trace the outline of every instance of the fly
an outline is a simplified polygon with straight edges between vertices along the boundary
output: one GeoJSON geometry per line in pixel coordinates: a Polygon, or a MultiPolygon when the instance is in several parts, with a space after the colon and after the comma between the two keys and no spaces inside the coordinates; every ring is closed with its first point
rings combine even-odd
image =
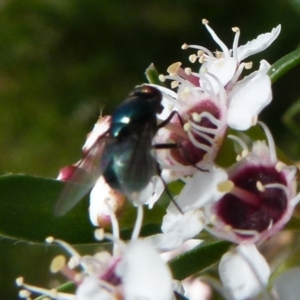
{"type": "Polygon", "coordinates": [[[176,112],[172,112],[169,117],[158,125],[156,115],[162,112],[163,108],[162,103],[162,93],[157,89],[148,85],[142,85],[134,88],[127,98],[115,109],[111,117],[111,122],[108,130],[98,137],[92,146],[79,163],[78,168],[72,175],[69,181],[63,190],[57,203],[54,211],[56,216],[61,216],[65,214],[70,210],[90,191],[95,184],[98,178],[102,175],[110,187],[123,193],[130,199],[133,195],[141,192],[149,183],[154,175],[160,175],[160,168],[152,152],[154,148],[170,148],[177,147],[177,144],[171,144],[153,145],[152,141],[158,129],[166,125],[172,118],[176,112]]]}

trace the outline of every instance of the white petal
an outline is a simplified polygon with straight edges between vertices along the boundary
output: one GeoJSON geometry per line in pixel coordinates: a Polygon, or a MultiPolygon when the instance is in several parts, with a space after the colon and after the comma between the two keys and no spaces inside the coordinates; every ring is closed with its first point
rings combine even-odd
{"type": "Polygon", "coordinates": [[[233,89],[228,93],[229,101],[230,101],[229,106],[227,121],[228,126],[234,129],[241,130],[246,130],[250,128],[253,124],[253,122],[265,106],[269,104],[272,98],[271,82],[269,77],[266,73],[270,66],[264,59],[261,63],[259,70],[246,77],[241,81],[234,85],[233,89]]]}
{"type": "Polygon", "coordinates": [[[256,296],[264,289],[267,284],[270,273],[270,268],[264,257],[259,253],[255,245],[239,245],[237,248],[223,255],[219,265],[219,272],[221,280],[225,289],[233,300],[242,300],[251,298],[256,296]]]}
{"type": "Polygon", "coordinates": [[[123,204],[126,198],[120,193],[109,186],[104,179],[102,175],[97,181],[95,185],[90,194],[90,201],[89,214],[90,220],[94,226],[104,226],[110,224],[110,218],[111,212],[115,213],[123,204]]]}
{"type": "Polygon", "coordinates": [[[271,32],[259,35],[259,36],[255,39],[242,46],[238,47],[237,52],[238,60],[239,62],[252,55],[260,52],[264,50],[271,45],[273,41],[277,38],[281,30],[281,25],[279,25],[275,28],[273,28],[271,32]]]}
{"type": "Polygon", "coordinates": [[[280,275],[276,279],[274,283],[274,290],[279,299],[290,300],[299,300],[300,290],[299,280],[300,276],[300,269],[299,267],[297,268],[293,268],[289,270],[284,272],[280,275]]]}
{"type": "Polygon", "coordinates": [[[136,299],[159,300],[167,300],[172,299],[173,294],[172,291],[172,280],[170,271],[165,263],[163,262],[155,248],[147,241],[137,240],[131,242],[126,249],[122,260],[118,266],[116,271],[122,278],[123,286],[125,295],[124,299],[136,299]]]}
{"type": "Polygon", "coordinates": [[[110,293],[100,285],[100,282],[96,277],[90,276],[84,279],[82,283],[78,286],[76,293],[76,300],[97,300],[101,299],[102,300],[112,300],[116,299],[113,294],[110,293]]]}
{"type": "MultiPolygon", "coordinates": [[[[200,73],[208,73],[212,74],[217,77],[221,84],[224,86],[231,80],[235,73],[237,65],[237,61],[233,58],[231,57],[227,57],[229,58],[217,58],[207,62],[203,63],[200,69],[200,73]]],[[[216,88],[214,82],[211,83],[214,84],[214,90],[217,94],[218,91],[217,86],[216,88]]]]}
{"type": "MultiPolygon", "coordinates": [[[[195,173],[192,178],[188,179],[186,184],[179,195],[176,199],[176,202],[183,211],[187,211],[193,209],[200,208],[209,203],[217,201],[223,194],[218,191],[217,184],[227,179],[227,173],[221,168],[214,167],[207,172],[202,172],[200,171],[195,173]]],[[[169,210],[175,211],[174,207],[169,210]]]]}
{"type": "Polygon", "coordinates": [[[189,240],[201,232],[205,225],[205,220],[202,210],[192,210],[183,214],[178,211],[176,212],[169,212],[164,216],[161,228],[163,233],[152,236],[149,239],[154,246],[161,251],[170,251],[175,249],[181,246],[184,242],[189,240]]]}

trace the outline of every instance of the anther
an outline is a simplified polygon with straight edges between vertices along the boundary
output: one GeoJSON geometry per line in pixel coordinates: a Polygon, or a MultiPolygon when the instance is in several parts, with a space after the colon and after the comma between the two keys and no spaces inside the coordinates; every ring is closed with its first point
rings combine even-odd
{"type": "Polygon", "coordinates": [[[46,239],[45,241],[49,244],[53,243],[54,241],[54,237],[51,236],[47,238],[46,239]]]}
{"type": "Polygon", "coordinates": [[[253,62],[248,62],[246,63],[245,63],[244,67],[245,65],[245,69],[251,69],[253,65],[253,62]]]}
{"type": "Polygon", "coordinates": [[[228,180],[221,182],[217,184],[217,190],[222,193],[227,193],[231,192],[231,191],[234,187],[234,182],[231,181],[231,180],[228,180]]]}
{"type": "Polygon", "coordinates": [[[171,75],[176,75],[182,63],[181,62],[177,62],[172,64],[168,67],[167,72],[171,75]]]}
{"type": "Polygon", "coordinates": [[[201,117],[200,114],[194,112],[193,114],[192,112],[192,119],[196,122],[200,122],[201,121],[201,117]]]}
{"type": "Polygon", "coordinates": [[[103,228],[99,228],[95,230],[94,233],[94,237],[98,240],[100,241],[104,239],[104,230],[103,228]]]}
{"type": "Polygon", "coordinates": [[[197,56],[194,54],[193,54],[189,56],[189,60],[192,64],[193,63],[197,60],[197,56]]]}
{"type": "Polygon", "coordinates": [[[184,69],[184,70],[187,75],[191,75],[192,70],[190,70],[192,69],[188,67],[184,69]]]}
{"type": "Polygon", "coordinates": [[[188,44],[184,43],[181,47],[181,49],[185,50],[188,49],[188,44]]]}
{"type": "Polygon", "coordinates": [[[280,162],[278,162],[275,167],[276,170],[279,174],[281,172],[286,165],[284,163],[280,162]]]}
{"type": "Polygon", "coordinates": [[[161,74],[162,75],[158,75],[160,76],[158,77],[161,82],[165,82],[166,79],[165,76],[161,74]]]}
{"type": "Polygon", "coordinates": [[[192,127],[190,123],[191,122],[188,122],[184,124],[183,129],[187,132],[189,132],[190,131],[192,127]]]}
{"type": "Polygon", "coordinates": [[[66,260],[64,256],[63,255],[59,255],[55,257],[54,258],[51,263],[50,268],[50,272],[52,273],[56,273],[60,271],[64,268],[66,264],[66,260]]]}
{"type": "Polygon", "coordinates": [[[172,81],[171,85],[171,89],[172,87],[173,89],[178,87],[179,83],[178,81],[172,81]]]}
{"type": "Polygon", "coordinates": [[[240,31],[239,27],[233,27],[232,30],[234,33],[239,32],[240,31]]]}
{"type": "Polygon", "coordinates": [[[207,19],[202,19],[202,24],[207,25],[209,22],[207,19]]]}
{"type": "Polygon", "coordinates": [[[261,182],[259,181],[256,182],[256,189],[257,187],[258,191],[263,192],[265,192],[265,188],[261,182]]]}

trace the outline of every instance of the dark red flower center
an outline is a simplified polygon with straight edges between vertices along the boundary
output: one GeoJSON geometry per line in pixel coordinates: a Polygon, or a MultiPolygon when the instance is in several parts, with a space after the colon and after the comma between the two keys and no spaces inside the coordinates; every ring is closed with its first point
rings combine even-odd
{"type": "Polygon", "coordinates": [[[247,199],[242,199],[230,193],[226,194],[215,206],[215,211],[217,215],[222,221],[236,229],[247,230],[253,230],[259,232],[266,230],[270,225],[276,223],[282,216],[286,210],[288,198],[286,194],[282,188],[266,188],[262,191],[258,191],[257,184],[258,180],[263,185],[274,183],[281,184],[286,186],[286,180],[283,174],[276,171],[275,167],[257,166],[249,166],[249,165],[234,174],[230,180],[233,181],[236,186],[254,195],[257,201],[252,202],[247,199]]]}
{"type": "MultiPolygon", "coordinates": [[[[196,145],[188,138],[184,138],[180,136],[173,132],[170,138],[180,145],[180,147],[175,149],[175,148],[171,150],[171,154],[173,158],[181,164],[186,165],[195,165],[199,162],[202,161],[204,156],[208,151],[196,145]]],[[[206,112],[219,121],[221,113],[219,108],[210,100],[204,100],[198,105],[189,110],[186,114],[191,119],[192,114],[195,113],[199,114],[203,112],[206,112]]],[[[209,129],[217,129],[217,125],[211,122],[210,118],[203,116],[199,122],[193,120],[192,122],[199,126],[209,129]]],[[[192,133],[196,141],[208,147],[212,146],[211,142],[205,138],[195,133],[192,133]]],[[[216,136],[212,133],[206,133],[205,131],[201,132],[211,138],[216,136]]],[[[188,120],[182,120],[186,122],[188,120]]],[[[179,123],[179,120],[176,121],[179,123]]]]}

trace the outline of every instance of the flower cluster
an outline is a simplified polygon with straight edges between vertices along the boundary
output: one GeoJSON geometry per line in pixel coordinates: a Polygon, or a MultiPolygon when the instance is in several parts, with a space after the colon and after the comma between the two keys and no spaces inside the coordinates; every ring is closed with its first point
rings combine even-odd
{"type": "MultiPolygon", "coordinates": [[[[181,286],[176,288],[167,265],[161,259],[159,253],[177,250],[186,242],[199,237],[200,233],[205,230],[215,237],[237,244],[235,248],[224,254],[219,263],[219,275],[222,285],[217,287],[224,298],[237,300],[252,299],[262,293],[267,293],[267,286],[270,275],[270,268],[264,257],[259,253],[257,246],[282,229],[289,220],[300,198],[296,186],[296,167],[277,159],[276,147],[271,133],[266,125],[258,120],[259,113],[272,101],[271,83],[268,73],[271,64],[261,59],[259,68],[251,73],[252,63],[244,60],[270,46],[280,33],[281,25],[242,46],[238,45],[240,33],[239,27],[233,28],[234,38],[231,50],[225,45],[208,24],[208,20],[203,20],[204,25],[220,49],[214,53],[202,46],[183,44],[182,50],[195,49],[196,53],[189,55],[189,61],[194,64],[200,62],[196,72],[189,67],[183,68],[181,62],[175,62],[167,70],[168,74],[158,76],[161,81],[171,80],[171,88],[152,84],[147,85],[160,91],[162,98],[162,110],[156,115],[162,126],[158,125],[156,134],[152,142],[153,149],[149,149],[159,164],[158,172],[144,189],[135,195],[135,199],[147,199],[134,201],[139,213],[131,240],[127,244],[120,239],[117,218],[124,208],[125,196],[111,187],[102,175],[96,179],[90,197],[90,219],[94,226],[104,227],[112,223],[113,235],[106,234],[102,236],[113,243],[113,254],[102,252],[94,257],[80,255],[68,245],[56,239],[72,256],[68,265],[60,262],[59,270],[76,284],[76,295],[37,289],[18,279],[18,284],[26,289],[20,293],[25,297],[29,297],[28,291],[35,291],[56,299],[160,299],[165,300],[174,299],[175,291],[188,297],[189,291],[183,291],[181,286]],[[179,194],[171,201],[162,220],[161,233],[143,239],[139,238],[141,225],[143,204],[153,207],[168,183],[179,180],[184,184],[179,194]],[[226,162],[226,168],[217,161],[224,156],[221,149],[225,141],[231,145],[231,153],[235,153],[236,159],[226,162]],[[247,130],[255,126],[264,137],[257,139],[249,135],[247,130]],[[75,267],[81,267],[81,272],[74,272],[75,267]]],[[[90,171],[99,157],[99,151],[94,151],[96,143],[101,139],[103,148],[110,142],[103,139],[111,125],[111,117],[101,117],[88,138],[82,150],[88,159],[61,169],[58,179],[66,181],[74,180],[74,175],[90,171]]],[[[287,281],[286,275],[275,284],[272,293],[281,299],[284,288],[283,280],[287,281]]],[[[121,182],[125,178],[116,178],[121,182]]]]}

